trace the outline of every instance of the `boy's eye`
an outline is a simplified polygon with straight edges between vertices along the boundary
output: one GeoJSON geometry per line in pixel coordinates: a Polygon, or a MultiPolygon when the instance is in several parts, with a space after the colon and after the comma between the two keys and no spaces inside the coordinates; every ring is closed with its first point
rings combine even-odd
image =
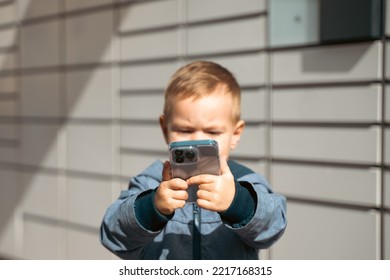
{"type": "Polygon", "coordinates": [[[222,133],[218,131],[208,131],[207,134],[212,135],[219,135],[222,133]]]}

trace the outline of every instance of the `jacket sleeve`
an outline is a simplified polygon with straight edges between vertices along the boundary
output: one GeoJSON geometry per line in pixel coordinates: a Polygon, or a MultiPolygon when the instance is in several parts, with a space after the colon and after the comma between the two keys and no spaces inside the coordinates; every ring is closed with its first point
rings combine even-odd
{"type": "MultiPolygon", "coordinates": [[[[159,184],[158,178],[152,178],[147,174],[141,174],[131,179],[128,190],[122,191],[118,199],[112,204],[109,207],[104,215],[100,230],[100,239],[103,246],[119,257],[125,259],[139,259],[145,246],[155,238],[161,231],[153,231],[145,228],[136,220],[135,202],[138,197],[148,191],[156,188],[159,184]]],[[[156,174],[161,174],[161,171],[155,170],[156,174]]]]}
{"type": "Polygon", "coordinates": [[[248,188],[252,188],[251,192],[255,197],[255,211],[253,216],[249,222],[241,227],[235,227],[229,224],[224,224],[229,228],[238,234],[246,243],[255,248],[260,249],[265,249],[269,247],[277,241],[281,237],[285,230],[287,224],[286,215],[286,200],[284,196],[273,193],[267,181],[259,175],[255,173],[251,173],[244,176],[237,180],[248,188]]]}

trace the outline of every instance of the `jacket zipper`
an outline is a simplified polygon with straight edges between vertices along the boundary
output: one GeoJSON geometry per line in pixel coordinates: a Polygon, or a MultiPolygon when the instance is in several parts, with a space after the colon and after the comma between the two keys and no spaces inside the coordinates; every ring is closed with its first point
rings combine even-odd
{"type": "Polygon", "coordinates": [[[201,258],[201,221],[200,210],[196,203],[193,203],[193,259],[196,260],[200,260],[201,258]]]}

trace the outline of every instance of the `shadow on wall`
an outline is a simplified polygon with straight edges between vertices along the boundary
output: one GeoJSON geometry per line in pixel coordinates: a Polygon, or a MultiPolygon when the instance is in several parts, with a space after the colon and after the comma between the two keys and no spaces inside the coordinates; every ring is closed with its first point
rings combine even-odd
{"type": "MultiPolygon", "coordinates": [[[[65,13],[60,12],[61,1],[10,1],[10,10],[18,4],[18,11],[25,14],[19,16],[19,24],[15,24],[13,19],[4,24],[0,20],[0,36],[6,39],[0,41],[0,242],[1,254],[16,253],[16,257],[29,258],[29,240],[34,240],[34,236],[21,236],[20,231],[26,230],[27,226],[19,221],[39,219],[43,225],[59,226],[67,221],[63,203],[67,203],[67,199],[61,196],[68,193],[59,182],[70,172],[75,172],[80,177],[89,178],[100,175],[92,169],[70,170],[68,163],[79,159],[83,164],[83,148],[91,144],[85,134],[77,135],[79,129],[75,129],[70,140],[67,134],[67,126],[70,122],[76,126],[80,124],[110,128],[112,121],[111,107],[112,95],[118,93],[113,90],[111,84],[111,67],[114,60],[113,41],[118,25],[115,8],[112,4],[99,8],[82,7],[83,11],[74,9],[92,2],[66,2],[69,10],[65,13]],[[103,88],[96,88],[94,81],[104,78],[103,88]],[[78,148],[71,150],[68,144],[72,140],[78,148]],[[69,157],[71,153],[78,153],[76,158],[69,157]],[[88,106],[89,101],[93,101],[94,106],[88,106]],[[21,248],[22,239],[25,247],[21,248]],[[51,11],[48,15],[43,13],[51,11]]],[[[111,150],[97,155],[96,159],[97,165],[103,160],[108,160],[101,155],[111,154],[111,150]]],[[[97,232],[96,226],[85,225],[84,231],[97,232]]],[[[102,178],[111,178],[111,167],[102,178]]],[[[54,239],[49,230],[43,238],[54,239]]],[[[45,256],[45,250],[53,250],[42,247],[42,256],[45,256]]],[[[88,202],[88,197],[82,202],[88,202]]]]}
{"type": "Polygon", "coordinates": [[[325,73],[329,72],[334,73],[347,73],[351,71],[369,49],[371,45],[367,44],[363,44],[359,46],[352,49],[347,46],[345,47],[348,51],[348,55],[345,55],[346,52],[342,51],[338,45],[334,48],[330,47],[324,48],[320,51],[316,50],[311,51],[309,50],[305,52],[302,58],[302,69],[304,73],[325,73]],[[321,62],[322,63],[318,63],[318,57],[322,57],[321,62]]]}

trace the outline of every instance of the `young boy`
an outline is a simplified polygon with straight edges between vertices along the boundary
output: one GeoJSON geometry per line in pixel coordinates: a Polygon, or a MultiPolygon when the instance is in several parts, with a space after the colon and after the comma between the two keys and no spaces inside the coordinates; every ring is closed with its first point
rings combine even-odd
{"type": "Polygon", "coordinates": [[[264,178],[245,167],[228,159],[230,151],[237,146],[244,128],[244,121],[240,119],[240,88],[232,74],[226,69],[215,63],[204,61],[196,61],[181,68],[173,75],[165,92],[164,112],[160,119],[161,128],[167,143],[174,141],[212,139],[218,141],[221,160],[220,176],[204,174],[192,177],[187,180],[171,178],[169,160],[164,163],[156,161],[139,175],[131,179],[128,190],[122,192],[118,200],[109,207],[101,225],[101,240],[103,245],[122,259],[258,259],[258,250],[270,247],[284,232],[286,225],[286,209],[284,197],[273,193],[264,178]],[[196,203],[187,203],[188,194],[186,190],[191,185],[199,185],[196,203]]]}

